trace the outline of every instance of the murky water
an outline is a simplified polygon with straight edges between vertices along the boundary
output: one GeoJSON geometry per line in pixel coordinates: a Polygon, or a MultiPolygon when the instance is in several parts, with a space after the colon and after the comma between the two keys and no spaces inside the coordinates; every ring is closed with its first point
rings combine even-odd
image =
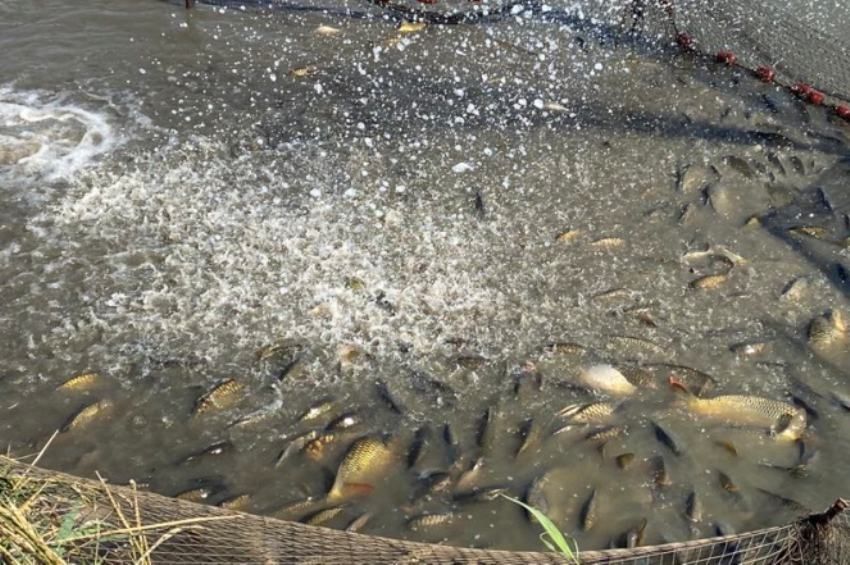
{"type": "Polygon", "coordinates": [[[561,6],[551,18],[521,17],[489,25],[436,27],[405,34],[358,3],[336,12],[182,9],[159,2],[86,2],[84,7],[56,0],[32,6],[0,1],[0,162],[1,392],[0,437],[16,456],[35,452],[83,406],[104,400],[100,414],[57,435],[42,464],[88,477],[97,470],[117,483],[134,478],[169,496],[201,487],[213,505],[246,493],[241,509],[298,519],[290,504],[326,494],[346,449],[357,436],[388,433],[400,460],[369,496],[352,500],[327,524],[338,528],[369,511],[363,532],[484,547],[539,549],[536,527],[509,501],[488,496],[491,487],[541,505],[585,549],[606,547],[647,517],[645,544],[714,534],[720,522],[740,531],[788,520],[803,506],[816,510],[849,491],[850,415],[833,394],[850,395],[847,331],[814,350],[806,341],[809,322],[827,311],[848,312],[846,224],[840,203],[848,183],[848,126],[738,72],[681,56],[643,36],[615,42],[605,27],[561,6]],[[717,381],[705,395],[752,394],[807,406],[809,424],[802,444],[697,418],[668,387],[669,376],[694,377],[691,368],[717,381]],[[567,428],[557,413],[567,405],[610,397],[575,386],[581,370],[602,362],[645,377],[606,424],[624,427],[605,441],[585,438],[603,424],[567,428]],[[300,434],[324,428],[348,412],[359,422],[315,457],[287,446],[300,434]],[[235,399],[193,416],[198,398],[228,377],[244,386],[235,399]],[[819,187],[839,204],[817,215],[793,213],[819,187]],[[98,373],[90,388],[56,388],[84,371],[98,373]],[[701,519],[688,520],[685,501],[694,490],[705,508],[701,519]],[[411,518],[448,513],[443,525],[410,528],[411,518]],[[677,453],[658,439],[653,422],[675,437],[677,453]],[[728,275],[713,289],[693,282],[712,274],[728,275]],[[596,491],[596,519],[587,520],[587,500],[596,491]],[[787,230],[818,225],[816,238],[787,230]],[[581,343],[581,352],[550,347],[554,343],[581,343]],[[723,489],[721,471],[738,486],[723,489]],[[658,478],[659,456],[670,478],[658,478]],[[703,258],[688,251],[722,250],[703,258]]]}

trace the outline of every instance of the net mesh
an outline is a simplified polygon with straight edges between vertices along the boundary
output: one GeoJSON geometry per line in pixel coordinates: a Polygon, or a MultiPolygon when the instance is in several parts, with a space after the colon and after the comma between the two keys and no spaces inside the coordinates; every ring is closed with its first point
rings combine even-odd
{"type": "Polygon", "coordinates": [[[792,3],[757,0],[700,0],[680,3],[675,11],[676,27],[693,37],[699,50],[711,54],[725,50],[734,51],[741,65],[753,69],[763,66],[772,66],[777,72],[777,77],[790,84],[803,81],[837,98],[847,100],[850,95],[850,37],[832,32],[816,22],[803,19],[808,14],[792,11],[792,3]]]}
{"type": "MultiPolygon", "coordinates": [[[[234,563],[266,564],[279,563],[535,563],[562,563],[567,561],[557,554],[470,549],[403,541],[334,530],[230,511],[49,471],[4,458],[0,460],[0,553],[14,563],[45,562],[46,558],[36,559],[31,540],[37,538],[70,563],[114,563],[141,562],[187,564],[234,563]],[[30,535],[19,535],[29,527],[37,536],[30,535]],[[15,520],[17,511],[25,520],[15,520]]],[[[732,565],[745,564],[847,563],[850,556],[850,516],[842,499],[824,513],[809,516],[787,525],[722,537],[630,549],[581,552],[581,563],[732,565]]]]}

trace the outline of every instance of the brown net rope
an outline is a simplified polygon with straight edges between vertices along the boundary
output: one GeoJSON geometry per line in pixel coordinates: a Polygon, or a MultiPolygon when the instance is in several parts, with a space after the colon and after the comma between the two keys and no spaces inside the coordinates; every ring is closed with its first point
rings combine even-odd
{"type": "MultiPolygon", "coordinates": [[[[563,563],[567,560],[553,553],[515,552],[460,548],[395,540],[340,531],[235,512],[36,468],[0,457],[0,554],[11,563],[50,563],[48,557],[39,557],[32,539],[37,539],[63,562],[86,563],[248,563],[253,564],[296,563],[563,563]]],[[[825,513],[807,517],[787,525],[740,534],[686,542],[618,550],[581,552],[581,563],[742,565],[746,564],[847,563],[850,558],[850,518],[841,499],[825,513]]]]}

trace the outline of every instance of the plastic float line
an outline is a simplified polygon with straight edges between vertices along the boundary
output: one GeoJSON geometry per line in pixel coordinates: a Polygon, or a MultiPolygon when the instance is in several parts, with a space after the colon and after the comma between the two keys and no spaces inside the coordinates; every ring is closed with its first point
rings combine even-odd
{"type": "MultiPolygon", "coordinates": [[[[754,70],[738,63],[736,54],[728,50],[720,50],[714,56],[715,61],[731,67],[736,67],[752,73],[761,81],[770,84],[776,84],[788,90],[810,104],[816,106],[822,106],[826,100],[825,94],[806,83],[798,82],[792,85],[784,84],[776,80],[776,72],[772,67],[765,65],[759,66],[754,70]]],[[[708,56],[703,52],[699,51],[696,40],[687,32],[680,30],[675,19],[675,11],[673,5],[674,0],[658,0],[659,5],[664,9],[675,31],[675,42],[681,50],[687,53],[708,56]]],[[[842,104],[832,105],[835,115],[850,123],[850,107],[842,104]]]]}

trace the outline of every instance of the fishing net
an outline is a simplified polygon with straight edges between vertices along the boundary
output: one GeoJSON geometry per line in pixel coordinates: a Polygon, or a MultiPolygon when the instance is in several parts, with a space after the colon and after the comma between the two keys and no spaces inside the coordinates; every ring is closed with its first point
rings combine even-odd
{"type": "MultiPolygon", "coordinates": [[[[439,24],[470,24],[492,22],[521,15],[557,23],[572,23],[585,28],[591,27],[615,40],[629,35],[669,44],[676,42],[687,51],[721,60],[758,73],[772,71],[771,80],[788,87],[803,85],[803,95],[809,95],[806,85],[839,101],[850,100],[850,39],[844,31],[850,23],[850,16],[837,8],[827,12],[822,4],[801,0],[790,2],[770,2],[762,0],[626,0],[613,1],[591,0],[573,3],[544,2],[540,0],[503,0],[499,2],[462,1],[363,0],[344,4],[351,13],[370,5],[377,10],[371,15],[439,24]]],[[[322,10],[308,1],[303,4],[280,0],[180,0],[188,5],[198,3],[222,6],[252,7],[269,10],[322,10]]],[[[841,110],[841,115],[850,120],[850,115],[841,110]]],[[[830,102],[814,97],[816,103],[830,102]]]]}
{"type": "MultiPolygon", "coordinates": [[[[554,553],[516,552],[461,548],[410,542],[346,532],[256,516],[164,497],[155,494],[49,471],[2,458],[0,462],[0,553],[11,563],[73,562],[78,563],[259,563],[563,563],[565,559],[554,553]]],[[[654,546],[580,553],[581,563],[664,564],[698,564],[709,565],[811,563],[830,564],[846,563],[850,556],[850,516],[842,499],[824,513],[802,518],[790,524],[735,535],[654,546]]]]}

